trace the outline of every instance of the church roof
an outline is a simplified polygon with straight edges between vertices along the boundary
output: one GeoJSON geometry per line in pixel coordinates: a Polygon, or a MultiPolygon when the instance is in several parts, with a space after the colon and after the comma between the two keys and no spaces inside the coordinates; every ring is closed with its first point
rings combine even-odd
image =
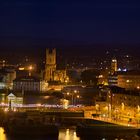
{"type": "Polygon", "coordinates": [[[40,78],[33,76],[22,76],[24,77],[19,77],[14,80],[15,81],[29,81],[40,82],[42,80],[40,78]]]}

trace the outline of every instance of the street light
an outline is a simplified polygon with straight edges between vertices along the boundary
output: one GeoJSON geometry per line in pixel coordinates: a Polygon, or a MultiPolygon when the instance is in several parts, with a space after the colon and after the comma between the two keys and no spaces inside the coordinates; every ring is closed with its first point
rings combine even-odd
{"type": "Polygon", "coordinates": [[[123,102],[121,105],[122,112],[123,110],[124,112],[124,106],[125,106],[123,102]]]}
{"type": "Polygon", "coordinates": [[[77,95],[76,97],[77,101],[76,99],[76,104],[80,103],[79,102],[80,97],[81,99],[80,95],[77,95]]]}
{"type": "Polygon", "coordinates": [[[79,92],[77,90],[73,90],[75,91],[72,93],[72,104],[75,105],[75,99],[80,98],[80,96],[76,94],[79,92]]]}
{"type": "Polygon", "coordinates": [[[108,118],[109,116],[111,120],[112,118],[112,107],[113,95],[110,89],[108,92],[109,103],[108,101],[108,118]]]}
{"type": "Polygon", "coordinates": [[[80,96],[78,95],[75,97],[80,98],[80,96]]]}
{"type": "Polygon", "coordinates": [[[30,67],[29,65],[29,70],[32,70],[33,69],[32,64],[30,67]]]}
{"type": "Polygon", "coordinates": [[[66,94],[67,96],[71,95],[71,101],[72,105],[75,105],[75,101],[76,97],[78,100],[80,97],[81,96],[77,95],[78,91],[76,90],[74,90],[74,91],[70,93],[71,92],[67,92],[66,94]]]}
{"type": "Polygon", "coordinates": [[[77,93],[77,90],[74,90],[74,93],[77,93]]]}
{"type": "Polygon", "coordinates": [[[29,76],[31,76],[31,71],[33,70],[33,66],[31,64],[28,69],[29,71],[29,76]]]}
{"type": "Polygon", "coordinates": [[[65,94],[70,95],[70,93],[68,92],[65,94]]]}

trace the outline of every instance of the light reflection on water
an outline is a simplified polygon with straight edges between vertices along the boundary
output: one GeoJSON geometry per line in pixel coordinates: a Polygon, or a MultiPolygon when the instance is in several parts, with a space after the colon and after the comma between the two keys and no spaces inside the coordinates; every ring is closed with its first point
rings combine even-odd
{"type": "MultiPolygon", "coordinates": [[[[58,140],[79,140],[81,139],[77,137],[76,134],[75,130],[71,129],[61,129],[59,133],[59,137],[58,140]]],[[[15,139],[7,138],[6,135],[4,133],[4,132],[3,128],[0,128],[0,140],[14,140],[16,139],[14,138],[15,139]]],[[[40,138],[36,138],[38,139],[32,138],[34,139],[29,138],[29,140],[55,140],[57,139],[49,138],[42,138],[44,139],[40,138]]],[[[21,140],[25,140],[25,138],[20,138],[20,139],[21,140]]],[[[15,140],[18,140],[19,140],[19,137],[18,139],[15,140]]]]}
{"type": "Polygon", "coordinates": [[[7,140],[5,135],[4,132],[3,128],[0,128],[0,140],[7,140]]]}
{"type": "Polygon", "coordinates": [[[75,130],[65,129],[67,130],[60,130],[59,136],[59,140],[79,140],[81,139],[77,137],[76,134],[75,130]]]}
{"type": "MultiPolygon", "coordinates": [[[[83,139],[79,139],[81,138],[77,137],[76,132],[74,129],[62,129],[59,131],[59,135],[58,139],[48,138],[49,137],[45,138],[26,138],[26,140],[85,140],[83,139]]],[[[16,138],[10,138],[5,135],[4,132],[3,128],[0,127],[0,140],[25,140],[25,138],[20,138],[14,139],[16,138]]],[[[104,138],[98,139],[98,140],[136,140],[140,140],[139,138],[137,139],[133,137],[134,138],[120,139],[122,138],[118,139],[119,138],[112,139],[108,139],[104,138]]],[[[92,140],[92,139],[95,140],[97,140],[92,137],[91,139],[92,140]]]]}

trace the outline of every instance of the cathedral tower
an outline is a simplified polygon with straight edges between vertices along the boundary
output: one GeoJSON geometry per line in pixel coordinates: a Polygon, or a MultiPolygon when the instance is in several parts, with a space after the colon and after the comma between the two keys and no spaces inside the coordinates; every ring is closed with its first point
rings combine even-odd
{"type": "Polygon", "coordinates": [[[48,81],[53,81],[54,79],[54,73],[56,70],[56,49],[48,49],[47,47],[46,52],[46,58],[45,73],[45,80],[48,81]]]}

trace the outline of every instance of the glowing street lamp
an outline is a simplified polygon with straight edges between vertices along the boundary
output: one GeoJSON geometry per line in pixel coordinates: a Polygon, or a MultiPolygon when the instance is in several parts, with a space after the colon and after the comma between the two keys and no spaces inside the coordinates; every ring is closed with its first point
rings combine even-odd
{"type": "Polygon", "coordinates": [[[74,90],[74,93],[77,93],[77,90],[74,90]]]}
{"type": "Polygon", "coordinates": [[[78,94],[76,97],[77,101],[76,99],[76,104],[80,103],[79,102],[80,96],[78,94]]]}
{"type": "Polygon", "coordinates": [[[70,93],[71,92],[67,92],[66,94],[67,96],[71,96],[71,101],[73,106],[75,104],[75,100],[80,98],[80,96],[76,94],[79,92],[76,90],[74,90],[74,91],[70,93]]]}
{"type": "Polygon", "coordinates": [[[30,65],[28,69],[31,70],[33,69],[32,64],[31,67],[30,65]]]}
{"type": "Polygon", "coordinates": [[[78,96],[77,94],[77,98],[80,98],[79,94],[78,96]]]}
{"type": "Polygon", "coordinates": [[[123,102],[121,105],[121,110],[124,111],[124,108],[125,106],[123,102]]]}
{"type": "Polygon", "coordinates": [[[29,76],[31,76],[31,71],[33,70],[33,66],[31,64],[28,69],[29,71],[29,76]]]}
{"type": "Polygon", "coordinates": [[[73,106],[75,103],[75,99],[80,98],[80,96],[76,94],[79,92],[76,90],[74,90],[72,94],[72,102],[73,106]]]}
{"type": "Polygon", "coordinates": [[[69,91],[68,93],[67,91],[67,95],[70,95],[69,91]]]}

